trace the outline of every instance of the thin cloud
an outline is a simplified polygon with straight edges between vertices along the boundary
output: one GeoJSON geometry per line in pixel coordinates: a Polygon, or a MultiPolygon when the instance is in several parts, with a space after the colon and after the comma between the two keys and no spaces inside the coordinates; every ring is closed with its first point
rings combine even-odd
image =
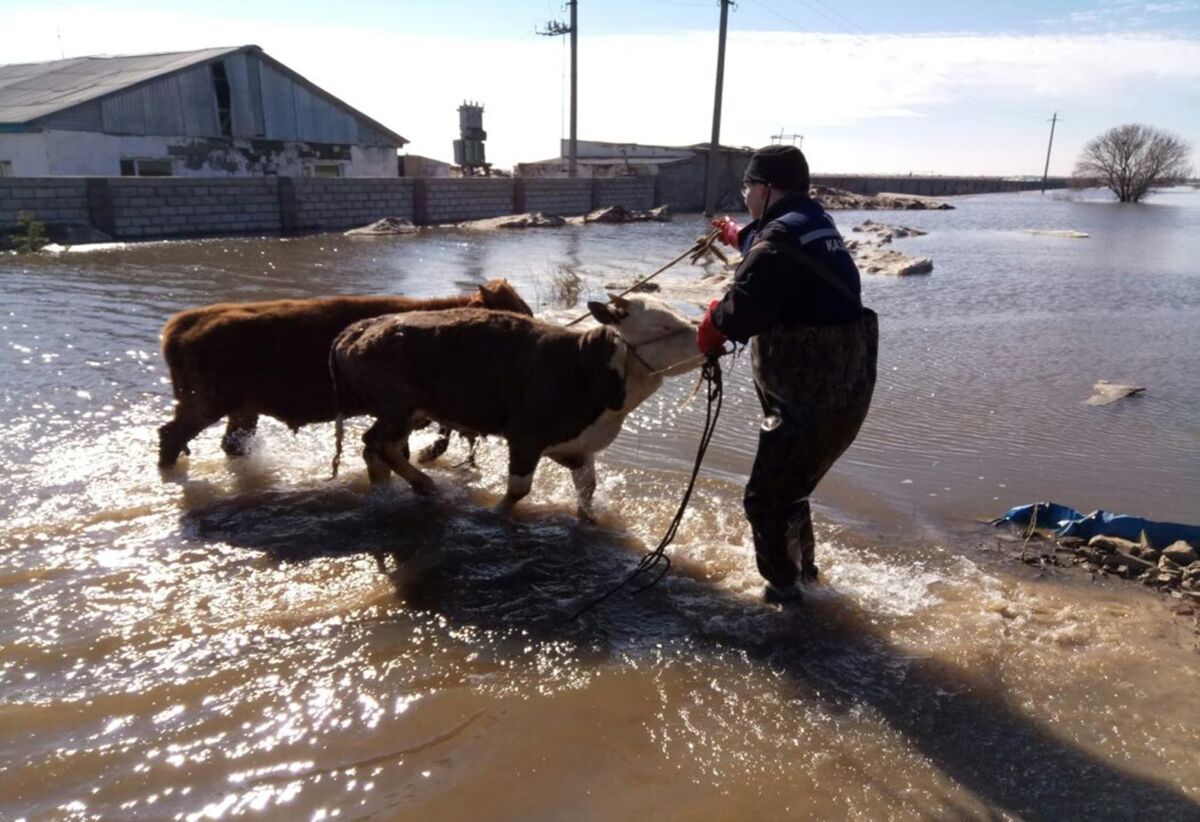
{"type": "MultiPolygon", "coordinates": [[[[1054,109],[1069,108],[1068,124],[1056,138],[1056,151],[1067,157],[1100,128],[1143,118],[1197,142],[1200,86],[1200,40],[1158,35],[862,35],[733,31],[728,45],[722,142],[758,146],[779,130],[802,133],[824,169],[901,172],[910,168],[1009,173],[1040,166],[1046,119],[1054,109]],[[1175,118],[1164,123],[1149,116],[1159,109],[1175,118]]],[[[409,138],[412,152],[447,159],[458,130],[457,107],[464,98],[484,102],[488,158],[499,166],[557,156],[564,121],[563,44],[544,38],[480,39],[416,36],[397,31],[287,22],[270,24],[163,11],[139,12],[137,28],[113,11],[82,8],[70,12],[24,11],[9,14],[6,24],[30,35],[6,44],[4,59],[14,62],[58,57],[54,29],[60,25],[68,54],[133,53],[255,43],[317,84],[409,138]]],[[[709,31],[588,37],[580,40],[580,138],[671,144],[706,142],[710,133],[716,35],[709,31]]]]}

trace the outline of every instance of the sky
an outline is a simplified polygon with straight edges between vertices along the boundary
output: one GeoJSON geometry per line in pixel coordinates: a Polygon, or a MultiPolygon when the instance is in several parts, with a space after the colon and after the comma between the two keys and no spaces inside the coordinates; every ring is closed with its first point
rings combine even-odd
{"type": "MultiPolygon", "coordinates": [[[[1200,0],[1058,0],[961,3],[953,0],[739,0],[730,13],[720,137],[725,145],[761,147],[776,134],[803,135],[802,146],[815,173],[909,173],[1041,175],[1053,114],[1058,113],[1049,173],[1068,174],[1085,142],[1113,126],[1137,121],[1173,132],[1193,144],[1193,164],[1200,173],[1200,0]]],[[[538,36],[534,28],[569,16],[561,0],[411,0],[332,2],[325,0],[211,0],[197,4],[0,0],[0,64],[98,54],[133,54],[252,44],[411,141],[410,152],[450,161],[458,127],[457,108],[465,99],[484,103],[488,159],[500,167],[558,156],[559,139],[567,134],[567,37],[538,36]]],[[[579,138],[671,146],[707,142],[711,134],[720,6],[718,0],[579,0],[579,138]]]]}

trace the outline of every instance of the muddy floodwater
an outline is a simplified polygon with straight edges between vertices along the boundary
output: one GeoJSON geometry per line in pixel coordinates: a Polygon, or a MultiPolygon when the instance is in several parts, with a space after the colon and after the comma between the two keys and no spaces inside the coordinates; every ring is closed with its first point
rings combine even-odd
{"type": "MultiPolygon", "coordinates": [[[[929,277],[863,276],[866,301],[880,313],[881,357],[875,403],[861,436],[816,494],[821,583],[798,610],[763,605],[740,500],[759,424],[746,358],[728,364],[726,409],[663,582],[633,597],[623,592],[574,622],[566,617],[621,579],[670,523],[703,422],[703,403],[682,406],[695,377],[674,378],[636,412],[599,462],[598,525],[577,524],[568,472],[546,463],[512,519],[490,512],[504,487],[505,449],[489,440],[472,470],[458,442],[430,470],[441,493],[418,499],[401,483],[371,491],[357,458],[331,480],[332,424],[291,431],[264,419],[248,459],[226,460],[216,425],[192,442],[192,456],[165,474],[156,469],[156,430],[172,409],[157,333],[172,311],[209,302],[347,293],[443,295],[505,275],[537,309],[558,317],[678,255],[703,228],[699,216],[664,223],[483,234],[437,229],[402,238],[250,238],[173,242],[0,259],[0,518],[0,818],[564,819],[995,819],[1200,819],[1200,665],[1194,619],[1181,602],[1128,581],[1023,564],[985,521],[1011,506],[1043,499],[1187,523],[1200,517],[1200,191],[1174,190],[1132,207],[1091,195],[992,195],[957,199],[955,212],[837,212],[844,233],[867,217],[928,230],[894,247],[935,260],[929,277]],[[1145,395],[1100,407],[1084,403],[1099,378],[1146,387],[1145,395]],[[1029,232],[1031,228],[1087,232],[1086,240],[1029,232]]],[[[666,285],[694,282],[716,267],[672,269],[666,285]]],[[[703,300],[675,302],[696,315],[703,300]]]]}

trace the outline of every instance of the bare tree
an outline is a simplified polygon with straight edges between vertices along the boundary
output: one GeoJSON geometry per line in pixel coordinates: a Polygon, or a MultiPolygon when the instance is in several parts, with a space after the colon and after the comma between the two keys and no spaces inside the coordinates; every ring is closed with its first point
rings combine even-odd
{"type": "Polygon", "coordinates": [[[1191,146],[1184,140],[1164,131],[1140,124],[1126,124],[1111,129],[1088,143],[1083,150],[1074,169],[1074,177],[1110,188],[1121,202],[1137,202],[1154,188],[1183,183],[1191,173],[1189,162],[1191,146]]]}

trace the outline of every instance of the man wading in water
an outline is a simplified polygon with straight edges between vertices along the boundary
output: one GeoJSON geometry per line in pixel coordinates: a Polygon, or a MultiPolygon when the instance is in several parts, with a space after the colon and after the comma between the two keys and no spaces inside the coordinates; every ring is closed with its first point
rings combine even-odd
{"type": "Polygon", "coordinates": [[[868,412],[875,381],[878,329],[876,313],[862,306],[859,273],[832,219],[809,195],[809,169],[803,154],[796,147],[772,145],[755,152],[746,168],[742,193],[753,222],[742,229],[727,216],[714,222],[725,244],[739,246],[744,257],[724,298],[712,302],[699,328],[697,344],[703,354],[719,350],[727,338],[742,344],[752,339],[753,377],[764,414],[756,456],[744,497],[744,508],[753,533],[758,569],[767,582],[763,597],[769,602],[799,601],[800,583],[817,580],[809,494],[855,438],[868,412]]]}

